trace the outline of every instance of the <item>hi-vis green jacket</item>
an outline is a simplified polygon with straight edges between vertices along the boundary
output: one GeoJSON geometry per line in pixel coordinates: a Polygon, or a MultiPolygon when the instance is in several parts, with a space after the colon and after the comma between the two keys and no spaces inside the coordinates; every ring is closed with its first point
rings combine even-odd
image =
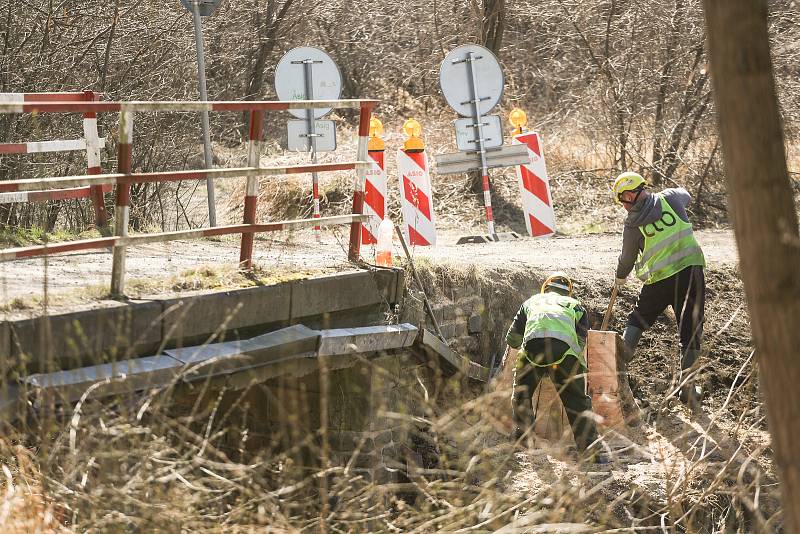
{"type": "Polygon", "coordinates": [[[702,253],[693,235],[687,209],[691,201],[691,195],[683,188],[670,188],[658,193],[650,193],[641,197],[627,214],[623,232],[623,244],[616,272],[616,278],[626,278],[636,266],[638,276],[648,285],[668,277],[691,265],[705,265],[702,253]]]}
{"type": "Polygon", "coordinates": [[[541,294],[536,294],[522,304],[507,334],[506,340],[509,346],[520,350],[520,356],[526,357],[530,363],[537,365],[525,352],[525,344],[532,339],[557,339],[567,344],[569,348],[561,357],[547,365],[559,364],[566,356],[571,355],[577,358],[583,367],[587,367],[583,353],[589,325],[587,314],[580,302],[576,299],[553,292],[549,292],[541,294]]]}
{"type": "Polygon", "coordinates": [[[689,266],[705,266],[704,255],[700,246],[694,236],[691,224],[681,219],[663,196],[658,195],[663,215],[660,219],[639,228],[644,238],[644,245],[638,257],[636,264],[636,275],[646,284],[651,284],[663,280],[672,276],[689,266]]]}

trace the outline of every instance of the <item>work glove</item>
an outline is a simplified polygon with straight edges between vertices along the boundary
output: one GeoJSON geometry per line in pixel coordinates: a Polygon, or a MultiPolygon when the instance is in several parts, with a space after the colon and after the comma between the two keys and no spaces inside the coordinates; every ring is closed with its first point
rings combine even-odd
{"type": "Polygon", "coordinates": [[[617,288],[621,288],[626,284],[627,280],[626,278],[616,278],[615,281],[615,285],[617,288]]]}

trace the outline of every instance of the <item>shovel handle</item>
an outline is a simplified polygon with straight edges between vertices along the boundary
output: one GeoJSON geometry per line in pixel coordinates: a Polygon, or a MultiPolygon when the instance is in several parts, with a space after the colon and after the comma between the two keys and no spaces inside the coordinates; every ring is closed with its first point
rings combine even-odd
{"type": "Polygon", "coordinates": [[[601,327],[601,331],[606,331],[608,327],[610,320],[613,308],[618,292],[618,288],[617,284],[614,284],[611,294],[608,307],[604,315],[601,327]]]}

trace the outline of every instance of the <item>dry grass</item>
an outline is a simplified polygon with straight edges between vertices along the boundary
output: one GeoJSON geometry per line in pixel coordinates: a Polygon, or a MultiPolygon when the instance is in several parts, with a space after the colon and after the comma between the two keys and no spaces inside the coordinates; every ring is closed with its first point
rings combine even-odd
{"type": "MultiPolygon", "coordinates": [[[[215,382],[189,387],[179,380],[165,389],[100,401],[90,397],[76,408],[37,404],[23,421],[2,429],[6,441],[0,443],[0,462],[5,465],[4,523],[20,532],[62,529],[75,532],[132,530],[248,532],[255,530],[278,532],[326,531],[331,532],[719,532],[780,531],[782,527],[777,482],[755,374],[748,358],[752,349],[746,313],[739,311],[743,289],[735,271],[710,271],[706,355],[698,377],[710,393],[702,417],[694,417],[668,399],[675,359],[673,324],[660,325],[649,332],[642,349],[650,357],[637,360],[631,371],[653,411],[651,419],[638,429],[605,435],[616,451],[616,462],[610,470],[580,464],[564,443],[537,443],[531,448],[511,442],[498,430],[505,426],[507,391],[489,392],[453,381],[439,398],[418,386],[408,398],[413,414],[387,402],[379,414],[405,423],[413,432],[412,447],[398,455],[401,476],[387,484],[375,482],[358,469],[359,454],[324,461],[327,435],[321,427],[306,428],[321,400],[301,382],[291,382],[298,395],[277,410],[295,416],[281,425],[264,423],[273,383],[234,390],[215,382]]],[[[467,269],[416,260],[427,292],[435,299],[448,299],[460,288],[479,288],[488,305],[487,344],[496,348],[522,296],[533,292],[541,278],[534,268],[487,271],[477,266],[467,269]]],[[[130,281],[131,296],[238,287],[278,281],[313,273],[259,272],[251,279],[232,267],[200,266],[170,279],[130,281]]],[[[603,179],[599,174],[567,172],[551,176],[556,192],[574,190],[560,205],[577,213],[601,202],[603,179]]],[[[287,218],[291,202],[303,199],[301,182],[273,199],[262,189],[260,218],[287,218]]],[[[604,281],[582,278],[579,296],[596,312],[607,304],[604,281]]],[[[455,202],[464,182],[437,183],[455,202]]],[[[632,295],[622,295],[615,318],[632,305],[632,295]]],[[[473,208],[466,202],[456,202],[454,221],[473,208]]],[[[554,158],[567,168],[571,156],[554,150],[554,158]]],[[[603,230],[603,211],[586,216],[603,230]]],[[[89,302],[104,297],[101,290],[85,294],[89,302]]],[[[496,184],[513,192],[513,178],[496,184]]],[[[488,364],[491,353],[470,355],[488,364]]]]}
{"type": "Polygon", "coordinates": [[[260,407],[251,404],[253,391],[222,391],[212,383],[189,390],[179,385],[135,397],[83,402],[73,411],[54,417],[43,411],[21,428],[4,428],[7,439],[24,443],[24,447],[0,446],[0,459],[6,466],[5,524],[18,526],[19,531],[52,530],[57,521],[72,532],[133,530],[247,532],[260,528],[272,532],[615,532],[685,531],[690,532],[740,532],[781,530],[774,475],[759,465],[757,454],[731,449],[708,418],[693,426],[679,407],[664,411],[655,423],[622,435],[610,431],[605,438],[617,449],[612,470],[579,463],[564,443],[537,442],[531,449],[496,432],[507,412],[488,408],[505,405],[508,391],[486,393],[454,384],[434,400],[419,386],[407,401],[415,407],[411,415],[386,402],[379,414],[412,428],[411,451],[391,445],[382,451],[383,464],[401,470],[402,476],[384,484],[371,480],[360,466],[359,454],[330,459],[328,465],[321,464],[323,442],[329,437],[322,428],[307,432],[303,419],[319,399],[298,392],[299,411],[294,426],[263,426],[260,407]]]}
{"type": "Polygon", "coordinates": [[[4,438],[0,443],[0,454],[2,461],[3,480],[2,485],[3,497],[0,506],[0,523],[3,527],[3,531],[12,534],[51,532],[61,531],[59,523],[60,510],[53,502],[49,500],[43,489],[42,476],[31,451],[19,444],[13,444],[4,438]]]}

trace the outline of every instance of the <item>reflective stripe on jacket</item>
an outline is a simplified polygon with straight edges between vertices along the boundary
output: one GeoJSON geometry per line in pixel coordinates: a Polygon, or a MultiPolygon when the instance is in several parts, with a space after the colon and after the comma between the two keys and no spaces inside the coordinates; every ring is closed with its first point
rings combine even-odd
{"type": "Polygon", "coordinates": [[[687,267],[694,265],[705,266],[705,259],[701,248],[694,236],[691,224],[682,220],[675,212],[663,196],[658,194],[662,210],[662,214],[660,219],[639,228],[644,237],[644,246],[638,257],[636,264],[636,276],[646,284],[651,284],[670,277],[687,267]]]}

